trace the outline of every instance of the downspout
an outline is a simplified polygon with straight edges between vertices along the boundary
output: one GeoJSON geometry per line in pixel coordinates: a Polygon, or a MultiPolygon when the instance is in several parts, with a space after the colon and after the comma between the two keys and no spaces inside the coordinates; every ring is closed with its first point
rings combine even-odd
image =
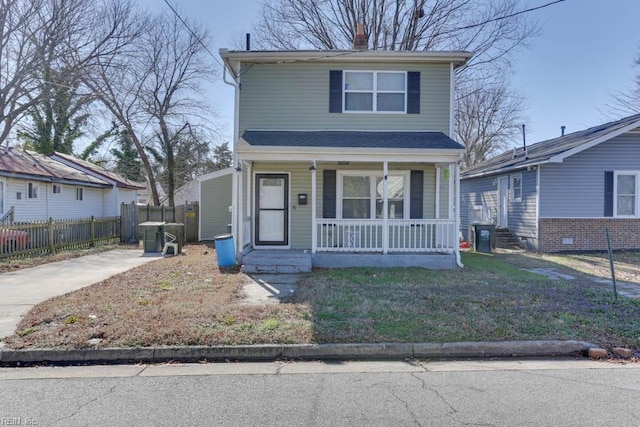
{"type": "MultiPolygon", "coordinates": [[[[455,210],[456,222],[455,231],[457,237],[460,232],[460,171],[460,167],[458,162],[455,165],[455,210]]],[[[455,249],[456,263],[459,268],[465,268],[461,261],[459,238],[455,237],[457,242],[455,249]]]]}

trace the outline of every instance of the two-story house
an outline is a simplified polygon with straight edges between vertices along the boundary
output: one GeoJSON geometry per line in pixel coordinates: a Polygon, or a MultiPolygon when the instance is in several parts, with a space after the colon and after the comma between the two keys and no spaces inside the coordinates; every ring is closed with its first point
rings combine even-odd
{"type": "Polygon", "coordinates": [[[221,48],[220,53],[225,65],[225,82],[235,85],[235,122],[233,194],[233,226],[238,258],[246,271],[283,272],[322,267],[369,266],[419,266],[433,268],[453,268],[459,264],[459,162],[465,148],[454,140],[454,70],[465,64],[473,54],[466,52],[351,51],[229,51],[221,48]]]}

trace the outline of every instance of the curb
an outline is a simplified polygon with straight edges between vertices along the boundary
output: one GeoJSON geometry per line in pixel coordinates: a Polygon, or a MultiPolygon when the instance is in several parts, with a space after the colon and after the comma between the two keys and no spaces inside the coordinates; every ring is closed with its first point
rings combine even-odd
{"type": "Polygon", "coordinates": [[[73,350],[47,349],[14,350],[0,348],[0,366],[15,366],[41,364],[63,364],[67,365],[90,364],[162,363],[172,361],[182,362],[217,361],[272,361],[284,359],[301,360],[400,360],[409,358],[430,359],[486,358],[501,357],[566,357],[585,356],[589,349],[598,346],[582,341],[568,340],[570,341],[518,341],[496,342],[420,343],[333,344],[269,345],[164,347],[85,349],[73,350]]]}

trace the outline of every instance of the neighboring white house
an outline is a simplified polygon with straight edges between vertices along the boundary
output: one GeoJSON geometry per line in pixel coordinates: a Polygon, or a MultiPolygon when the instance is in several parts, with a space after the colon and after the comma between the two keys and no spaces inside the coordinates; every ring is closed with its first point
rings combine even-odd
{"type": "Polygon", "coordinates": [[[228,228],[232,221],[232,215],[231,211],[232,201],[232,185],[234,168],[227,168],[222,170],[216,171],[199,177],[197,182],[198,186],[198,198],[200,203],[199,232],[199,240],[213,240],[216,235],[228,233],[228,228]]]}
{"type": "Polygon", "coordinates": [[[135,200],[136,190],[143,187],[133,184],[114,174],[96,166],[89,168],[79,167],[84,161],[65,155],[55,154],[48,156],[20,148],[8,147],[0,151],[0,217],[8,214],[12,208],[14,221],[26,221],[45,220],[49,218],[60,219],[116,216],[120,214],[119,207],[121,202],[129,203],[135,200]]]}
{"type": "MultiPolygon", "coordinates": [[[[184,205],[188,203],[198,202],[200,201],[199,186],[199,180],[194,180],[188,182],[184,185],[175,190],[174,195],[174,205],[179,206],[184,205]]],[[[161,200],[161,205],[169,205],[169,201],[168,196],[165,195],[161,200]]]]}
{"type": "Polygon", "coordinates": [[[120,215],[120,206],[122,203],[129,204],[137,201],[137,191],[142,190],[146,188],[145,184],[131,181],[113,172],[107,170],[97,165],[81,159],[65,154],[54,152],[49,157],[70,167],[81,171],[105,182],[110,186],[110,190],[105,190],[103,194],[104,206],[104,216],[116,216],[120,215]]]}

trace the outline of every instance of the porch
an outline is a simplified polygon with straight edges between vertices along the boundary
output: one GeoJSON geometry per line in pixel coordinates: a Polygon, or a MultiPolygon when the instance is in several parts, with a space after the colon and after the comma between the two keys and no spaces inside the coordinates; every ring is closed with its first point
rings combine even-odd
{"type": "Polygon", "coordinates": [[[432,253],[428,254],[395,252],[390,254],[354,252],[321,252],[313,254],[308,250],[253,250],[244,255],[242,269],[243,273],[256,273],[279,274],[301,273],[310,272],[312,267],[319,268],[379,267],[385,268],[398,267],[416,267],[434,269],[452,269],[456,267],[456,260],[454,254],[448,253],[432,253]]]}

